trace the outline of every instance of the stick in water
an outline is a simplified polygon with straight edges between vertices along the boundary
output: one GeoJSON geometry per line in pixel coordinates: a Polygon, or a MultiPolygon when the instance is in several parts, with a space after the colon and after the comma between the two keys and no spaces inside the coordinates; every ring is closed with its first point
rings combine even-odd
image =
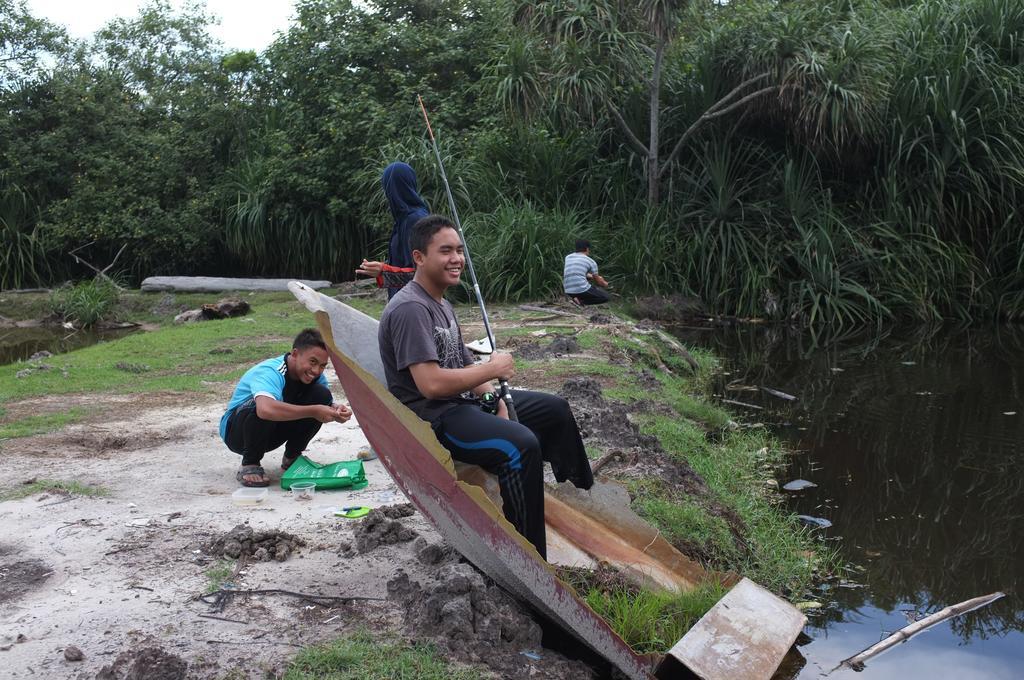
{"type": "Polygon", "coordinates": [[[862,671],[866,661],[899,644],[907,641],[918,634],[944,621],[988,605],[1005,596],[1001,591],[988,595],[974,598],[945,608],[920,620],[908,625],[881,641],[857,654],[842,661],[830,673],[845,665],[856,671],[862,671]]]}

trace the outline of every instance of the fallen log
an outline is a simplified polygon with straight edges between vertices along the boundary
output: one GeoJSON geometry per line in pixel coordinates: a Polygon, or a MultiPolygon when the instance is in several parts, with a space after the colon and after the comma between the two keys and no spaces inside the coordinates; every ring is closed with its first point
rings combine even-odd
{"type": "MultiPolygon", "coordinates": [[[[214,292],[237,291],[288,291],[288,283],[295,279],[224,278],[220,277],[155,276],[144,279],[141,285],[142,292],[214,292]]],[[[321,280],[300,280],[303,284],[316,290],[330,287],[332,282],[321,280]]]]}

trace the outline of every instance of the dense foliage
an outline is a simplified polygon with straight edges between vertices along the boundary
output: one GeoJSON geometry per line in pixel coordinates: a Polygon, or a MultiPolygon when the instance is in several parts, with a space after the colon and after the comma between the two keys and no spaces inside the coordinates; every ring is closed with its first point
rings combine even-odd
{"type": "Polygon", "coordinates": [[[0,288],[86,276],[66,253],[71,250],[102,268],[119,252],[128,275],[218,273],[346,278],[363,255],[379,255],[391,223],[378,186],[379,170],[395,159],[416,167],[431,207],[447,207],[414,96],[421,93],[428,104],[486,295],[509,300],[557,294],[562,257],[579,234],[590,238],[604,274],[626,293],[679,291],[699,296],[712,311],[828,326],[881,323],[892,319],[1017,318],[1024,314],[1024,243],[1016,208],[1024,194],[1024,0],[846,1],[841,2],[545,0],[490,2],[479,0],[298,0],[293,24],[263,53],[224,52],[206,32],[211,19],[193,8],[177,14],[162,0],[78,43],[28,13],[20,0],[0,0],[0,288]]]}

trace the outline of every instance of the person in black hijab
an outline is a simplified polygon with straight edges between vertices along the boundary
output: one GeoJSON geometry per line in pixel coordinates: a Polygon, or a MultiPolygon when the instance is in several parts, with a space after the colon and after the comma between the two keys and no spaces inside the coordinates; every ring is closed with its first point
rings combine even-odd
{"type": "Polygon", "coordinates": [[[414,265],[409,247],[409,234],[413,225],[421,218],[429,214],[427,205],[418,192],[416,174],[412,167],[403,162],[394,162],[386,167],[382,176],[382,185],[394,222],[389,244],[387,264],[375,261],[364,260],[356,273],[376,277],[378,286],[387,288],[389,300],[400,288],[413,279],[414,265]]]}

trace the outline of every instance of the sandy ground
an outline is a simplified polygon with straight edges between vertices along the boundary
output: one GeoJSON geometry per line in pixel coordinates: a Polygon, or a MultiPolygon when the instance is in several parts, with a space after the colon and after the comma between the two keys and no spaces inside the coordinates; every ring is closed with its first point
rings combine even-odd
{"type": "MultiPolygon", "coordinates": [[[[386,584],[399,567],[416,575],[413,542],[384,546],[353,558],[344,556],[342,546],[352,539],[354,521],[333,516],[332,509],[346,505],[387,506],[406,502],[379,461],[365,463],[369,484],[364,490],[319,492],[312,501],[298,501],[278,486],[280,451],[263,460],[273,479],[267,500],[258,506],[235,506],[231,500],[239,458],[225,449],[215,432],[224,401],[136,410],[120,399],[112,417],[101,424],[73,426],[55,434],[4,442],[4,487],[33,479],[73,480],[106,488],[110,495],[100,498],[44,494],[0,504],[0,676],[16,678],[159,677],[134,660],[142,649],[154,646],[189,663],[188,677],[263,677],[277,674],[297,648],[360,628],[396,628],[397,606],[387,601],[315,604],[273,594],[235,599],[213,618],[210,605],[195,598],[210,587],[206,572],[224,560],[203,551],[210,541],[240,524],[292,533],[308,543],[285,561],[246,563],[234,583],[241,589],[278,589],[332,596],[387,597],[386,584]],[[72,644],[85,655],[81,661],[65,660],[65,650],[72,644]]],[[[352,459],[366,441],[354,419],[348,423],[325,425],[306,454],[318,463],[352,459]]],[[[419,513],[401,521],[429,542],[441,540],[419,513]]]]}

